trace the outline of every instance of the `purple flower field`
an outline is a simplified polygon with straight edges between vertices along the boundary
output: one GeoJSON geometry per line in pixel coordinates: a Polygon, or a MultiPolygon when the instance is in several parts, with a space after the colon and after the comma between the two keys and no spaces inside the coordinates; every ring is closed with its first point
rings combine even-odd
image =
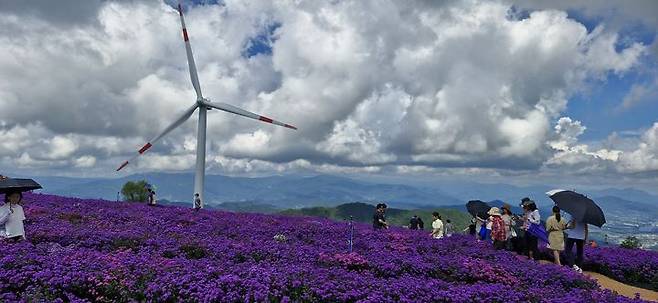
{"type": "Polygon", "coordinates": [[[26,228],[28,240],[15,244],[0,242],[0,301],[129,302],[140,301],[175,302],[475,302],[640,302],[599,289],[595,282],[566,268],[529,261],[510,253],[491,249],[490,245],[459,236],[438,240],[429,238],[428,233],[401,229],[374,231],[369,225],[357,224],[355,230],[354,253],[347,253],[348,224],[313,218],[231,213],[171,207],[150,207],[139,204],[77,199],[29,193],[26,197],[26,228]]]}
{"type": "Polygon", "coordinates": [[[608,248],[597,248],[595,249],[585,249],[584,265],[585,269],[598,272],[619,281],[652,289],[658,291],[658,252],[638,249],[608,248]]]}

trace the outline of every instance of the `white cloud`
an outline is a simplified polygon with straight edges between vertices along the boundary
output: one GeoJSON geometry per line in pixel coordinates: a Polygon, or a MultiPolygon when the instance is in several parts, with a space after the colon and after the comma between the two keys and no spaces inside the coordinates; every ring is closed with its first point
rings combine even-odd
{"type": "Polygon", "coordinates": [[[627,172],[637,172],[658,171],[658,123],[654,123],[652,127],[643,134],[640,142],[635,150],[623,154],[620,159],[620,170],[627,172]]]}
{"type": "Polygon", "coordinates": [[[50,159],[61,159],[69,157],[78,149],[78,145],[75,141],[68,137],[61,136],[57,136],[47,141],[50,146],[50,151],[48,155],[50,159]]]}
{"type": "Polygon", "coordinates": [[[82,168],[86,168],[93,167],[96,163],[96,158],[93,156],[86,155],[75,159],[74,164],[77,167],[82,168]]]}
{"type": "MultiPolygon", "coordinates": [[[[192,7],[187,13],[187,23],[204,94],[213,101],[230,103],[299,126],[296,132],[212,110],[208,115],[208,168],[231,172],[283,171],[287,169],[327,171],[380,171],[384,166],[419,167],[456,166],[466,168],[536,168],[547,161],[558,164],[583,162],[572,157],[592,157],[609,160],[617,156],[614,149],[592,151],[576,144],[579,133],[559,130],[563,146],[554,150],[546,142],[556,140],[550,124],[565,111],[569,97],[581,90],[584,82],[603,80],[608,72],[623,74],[635,68],[647,48],[638,42],[619,48],[620,34],[603,27],[589,33],[584,25],[558,10],[533,11],[525,20],[510,18],[510,4],[482,1],[435,3],[387,1],[291,2],[227,1],[224,6],[213,5],[192,7]],[[271,38],[272,55],[244,56],[246,44],[275,24],[279,24],[271,38]]],[[[176,11],[159,2],[106,2],[99,3],[89,18],[78,18],[74,26],[18,7],[0,13],[0,77],[9,80],[0,84],[0,156],[17,167],[59,165],[109,172],[160,131],[194,101],[176,11]]],[[[188,170],[194,166],[196,123],[194,118],[169,135],[128,170],[188,170]]]]}
{"type": "Polygon", "coordinates": [[[544,163],[544,168],[553,169],[566,169],[573,174],[578,173],[591,173],[605,171],[613,171],[615,163],[623,152],[619,150],[609,150],[604,148],[592,151],[590,146],[578,142],[578,137],[585,132],[586,127],[582,125],[580,121],[574,121],[568,117],[561,117],[556,124],[555,128],[555,139],[548,144],[556,151],[551,158],[544,163]]]}

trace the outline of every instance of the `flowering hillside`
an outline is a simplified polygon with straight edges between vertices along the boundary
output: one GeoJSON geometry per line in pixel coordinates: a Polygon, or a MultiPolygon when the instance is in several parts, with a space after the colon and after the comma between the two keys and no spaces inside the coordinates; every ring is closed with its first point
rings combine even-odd
{"type": "Polygon", "coordinates": [[[198,302],[304,301],[323,302],[474,302],[634,302],[601,289],[594,282],[568,269],[527,261],[511,253],[493,251],[488,245],[460,236],[434,241],[424,232],[396,229],[377,232],[367,225],[357,224],[355,232],[354,253],[347,253],[348,225],[321,219],[251,214],[240,214],[169,207],[150,207],[138,204],[78,199],[44,195],[26,195],[26,208],[28,241],[15,244],[0,243],[0,301],[7,302],[29,299],[34,301],[111,302],[146,301],[169,302],[187,301],[198,302]]]}

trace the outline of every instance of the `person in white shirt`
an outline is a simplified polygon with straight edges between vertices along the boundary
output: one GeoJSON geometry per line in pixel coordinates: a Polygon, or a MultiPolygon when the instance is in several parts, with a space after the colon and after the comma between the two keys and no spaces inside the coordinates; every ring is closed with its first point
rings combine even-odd
{"type": "Polygon", "coordinates": [[[566,232],[567,234],[567,238],[565,242],[565,251],[567,264],[577,271],[582,273],[583,252],[583,248],[588,236],[588,224],[582,222],[578,222],[569,215],[568,220],[570,227],[566,232]],[[575,259],[572,250],[575,243],[576,247],[576,254],[575,259]]]}
{"type": "Polygon", "coordinates": [[[433,216],[434,220],[432,223],[432,231],[431,236],[436,239],[439,239],[443,237],[444,233],[444,226],[440,216],[438,212],[433,212],[433,216]]]}
{"type": "Polygon", "coordinates": [[[23,209],[20,203],[22,200],[22,195],[19,191],[5,194],[4,204],[0,208],[0,237],[10,239],[17,241],[25,239],[24,220],[26,220],[23,209]]]}
{"type": "MultiPolygon", "coordinates": [[[[523,226],[523,229],[527,231],[531,224],[541,224],[539,211],[536,206],[535,202],[531,200],[526,200],[523,205],[522,203],[525,214],[525,218],[523,226]]],[[[530,259],[535,259],[539,257],[538,244],[538,238],[530,233],[525,231],[525,235],[526,253],[530,259]]]]}

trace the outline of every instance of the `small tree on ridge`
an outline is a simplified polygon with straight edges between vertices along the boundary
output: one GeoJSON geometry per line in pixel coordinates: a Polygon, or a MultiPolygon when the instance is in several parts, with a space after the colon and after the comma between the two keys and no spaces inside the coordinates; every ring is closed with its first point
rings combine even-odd
{"type": "Polygon", "coordinates": [[[139,181],[129,181],[125,183],[121,190],[123,197],[123,201],[143,202],[147,200],[148,194],[146,187],[147,183],[144,179],[139,181]]]}

